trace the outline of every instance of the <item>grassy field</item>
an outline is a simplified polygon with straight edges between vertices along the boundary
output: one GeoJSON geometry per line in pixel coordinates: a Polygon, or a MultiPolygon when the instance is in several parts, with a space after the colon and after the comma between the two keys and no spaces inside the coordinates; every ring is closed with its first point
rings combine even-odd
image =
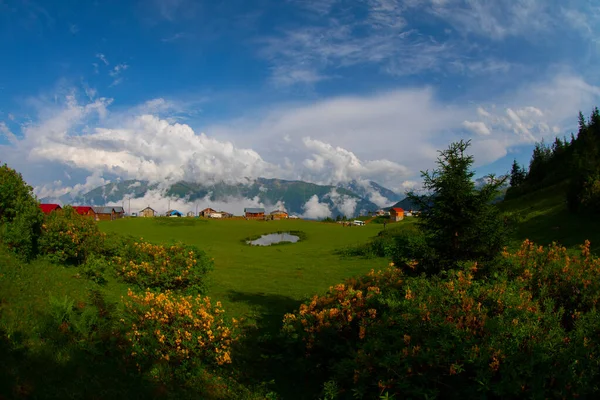
{"type": "Polygon", "coordinates": [[[372,268],[378,269],[386,265],[386,261],[381,259],[370,259],[344,258],[334,253],[337,249],[364,243],[377,234],[383,227],[378,224],[371,224],[361,227],[343,227],[339,224],[299,220],[261,221],[233,220],[209,220],[185,218],[131,218],[99,223],[102,231],[128,234],[158,243],[180,241],[198,246],[214,259],[215,269],[210,274],[209,297],[222,301],[227,311],[237,317],[275,317],[279,322],[282,315],[298,306],[301,300],[316,293],[322,293],[330,286],[348,277],[368,272],[372,268]],[[268,233],[294,230],[306,233],[306,239],[297,243],[263,247],[246,245],[244,238],[268,233]]]}

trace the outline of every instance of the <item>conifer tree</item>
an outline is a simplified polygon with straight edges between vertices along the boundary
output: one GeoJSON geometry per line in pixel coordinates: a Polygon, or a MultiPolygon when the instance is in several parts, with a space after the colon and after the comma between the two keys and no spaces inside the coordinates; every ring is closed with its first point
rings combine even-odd
{"type": "Polygon", "coordinates": [[[428,245],[435,253],[432,260],[420,260],[427,273],[435,273],[455,265],[458,261],[474,260],[479,261],[488,260],[496,256],[503,246],[505,238],[504,222],[497,207],[492,202],[498,194],[498,190],[505,181],[506,177],[497,178],[493,175],[486,177],[487,183],[477,191],[473,179],[474,173],[471,169],[474,159],[465,153],[471,142],[461,142],[452,143],[447,150],[440,151],[437,161],[437,168],[431,172],[427,171],[422,172],[423,183],[428,195],[418,195],[412,192],[407,195],[410,200],[421,208],[419,223],[428,245]]]}

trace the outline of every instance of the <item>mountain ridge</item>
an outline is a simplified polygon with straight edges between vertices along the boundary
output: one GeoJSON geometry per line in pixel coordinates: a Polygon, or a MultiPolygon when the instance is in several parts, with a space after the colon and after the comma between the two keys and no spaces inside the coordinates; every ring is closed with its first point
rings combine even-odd
{"type": "MultiPolygon", "coordinates": [[[[122,204],[130,199],[137,203],[151,194],[156,194],[157,198],[184,202],[186,207],[207,207],[214,203],[227,205],[233,203],[241,207],[246,202],[248,207],[259,204],[265,207],[284,208],[292,214],[309,215],[308,206],[314,207],[325,216],[324,206],[329,208],[331,216],[345,215],[349,217],[355,215],[365,214],[400,200],[402,196],[372,181],[359,182],[352,181],[336,185],[323,185],[297,180],[288,180],[273,178],[258,178],[245,183],[233,183],[217,182],[208,184],[185,181],[179,181],[165,187],[145,180],[128,180],[112,182],[79,195],[66,194],[58,198],[42,198],[41,202],[57,202],[63,204],[83,204],[96,206],[122,204]]],[[[233,214],[240,214],[241,210],[235,209],[233,214]]]]}

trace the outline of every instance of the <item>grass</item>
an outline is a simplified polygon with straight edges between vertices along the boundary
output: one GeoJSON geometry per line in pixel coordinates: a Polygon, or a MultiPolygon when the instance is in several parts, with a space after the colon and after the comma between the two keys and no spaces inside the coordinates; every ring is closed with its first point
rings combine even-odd
{"type": "Polygon", "coordinates": [[[591,250],[596,254],[600,253],[600,232],[597,228],[596,220],[587,216],[571,214],[567,209],[566,200],[567,182],[556,185],[499,203],[499,207],[507,213],[518,217],[519,221],[514,232],[511,247],[516,247],[525,239],[529,239],[541,245],[547,245],[555,241],[570,249],[577,249],[586,239],[591,241],[591,250]]]}
{"type": "Polygon", "coordinates": [[[385,266],[385,260],[343,259],[335,254],[335,250],[343,247],[365,243],[382,229],[382,225],[370,225],[359,227],[343,227],[339,224],[332,224],[301,220],[257,221],[237,220],[206,220],[186,218],[132,218],[99,223],[101,230],[133,235],[157,243],[179,241],[195,245],[214,258],[215,268],[210,275],[210,297],[222,301],[228,313],[234,316],[252,319],[273,316],[279,324],[282,314],[293,310],[305,298],[325,291],[332,285],[348,277],[385,266]],[[270,233],[300,231],[305,233],[306,238],[296,243],[283,246],[250,246],[242,242],[247,238],[270,233]]]}

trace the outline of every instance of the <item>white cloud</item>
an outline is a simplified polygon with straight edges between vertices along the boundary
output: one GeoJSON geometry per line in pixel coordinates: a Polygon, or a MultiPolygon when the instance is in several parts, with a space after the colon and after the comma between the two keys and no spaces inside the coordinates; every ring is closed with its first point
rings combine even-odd
{"type": "Polygon", "coordinates": [[[476,134],[481,135],[490,135],[491,133],[489,129],[485,124],[485,123],[479,121],[477,122],[467,121],[463,121],[463,126],[470,131],[476,134]]]}
{"type": "Polygon", "coordinates": [[[332,189],[326,196],[326,197],[330,198],[336,208],[344,215],[351,217],[355,215],[356,208],[358,201],[358,199],[354,197],[338,193],[336,189],[332,189]]]}
{"type": "Polygon", "coordinates": [[[373,203],[380,207],[385,207],[390,205],[393,203],[389,199],[379,193],[380,192],[373,191],[368,194],[368,199],[373,203]]]}
{"type": "Polygon", "coordinates": [[[109,73],[110,76],[115,77],[122,73],[123,71],[127,70],[129,66],[127,64],[123,63],[115,66],[109,73]]]}
{"type": "Polygon", "coordinates": [[[0,135],[4,135],[10,143],[15,144],[19,141],[18,140],[17,138],[8,127],[5,122],[0,121],[0,135]]]}
{"type": "Polygon", "coordinates": [[[103,178],[99,172],[95,172],[86,178],[85,183],[80,184],[76,184],[72,186],[64,186],[62,180],[55,181],[50,184],[41,185],[34,188],[34,192],[38,198],[50,198],[55,199],[55,202],[59,202],[60,197],[68,194],[72,196],[83,194],[100,186],[106,185],[109,181],[103,178]]]}
{"type": "MultiPolygon", "coordinates": [[[[35,121],[22,127],[20,134],[11,136],[12,143],[0,146],[0,158],[19,170],[36,186],[62,177],[65,165],[81,184],[83,174],[99,173],[106,178],[141,179],[170,182],[174,180],[243,182],[259,177],[305,180],[316,183],[335,184],[352,180],[372,180],[398,192],[404,191],[408,182],[418,180],[418,171],[431,168],[439,150],[446,148],[451,141],[471,138],[477,165],[488,164],[505,155],[509,149],[573,130],[576,126],[577,112],[588,109],[600,99],[600,89],[575,76],[560,75],[549,79],[532,83],[482,104],[449,105],[439,101],[431,88],[412,88],[361,96],[342,96],[304,104],[282,104],[262,113],[256,111],[252,119],[241,119],[232,124],[205,126],[206,135],[193,130],[190,125],[176,122],[171,117],[182,112],[184,105],[166,99],[154,99],[137,106],[114,113],[108,110],[112,100],[100,97],[81,103],[70,92],[59,105],[52,102],[33,102],[39,109],[35,121]],[[470,136],[465,132],[465,120],[475,133],[470,136]],[[43,179],[34,172],[43,170],[43,179]]],[[[373,193],[371,200],[379,205],[385,205],[384,200],[373,193]]]]}
{"type": "Polygon", "coordinates": [[[312,219],[320,219],[328,217],[331,217],[331,211],[327,203],[321,203],[317,195],[315,194],[305,203],[303,207],[304,211],[303,218],[312,219]]]}
{"type": "Polygon", "coordinates": [[[316,176],[323,176],[323,172],[327,172],[326,176],[330,180],[323,183],[334,184],[360,178],[368,178],[375,179],[378,177],[391,174],[401,176],[405,176],[408,172],[407,168],[391,161],[383,159],[363,162],[353,153],[341,147],[335,147],[321,141],[313,139],[307,137],[303,139],[304,146],[312,153],[312,159],[304,159],[304,166],[316,176]]]}
{"type": "Polygon", "coordinates": [[[105,65],[109,65],[109,63],[104,54],[100,53],[97,53],[96,56],[96,58],[100,59],[105,65]]]}

